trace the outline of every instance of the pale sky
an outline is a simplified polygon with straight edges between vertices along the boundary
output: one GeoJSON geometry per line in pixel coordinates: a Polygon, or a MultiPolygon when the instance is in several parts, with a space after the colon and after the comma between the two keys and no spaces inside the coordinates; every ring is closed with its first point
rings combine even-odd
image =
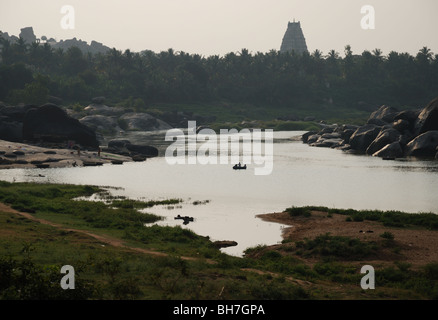
{"type": "Polygon", "coordinates": [[[76,38],[89,42],[94,40],[123,51],[127,49],[134,51],[151,50],[157,52],[169,49],[206,56],[215,55],[223,55],[229,52],[239,52],[243,47],[253,53],[280,49],[281,42],[289,21],[300,21],[309,51],[320,50],[326,55],[332,48],[343,56],[344,48],[347,44],[351,45],[354,54],[359,54],[366,50],[382,49],[384,56],[391,51],[408,52],[414,55],[425,45],[438,55],[438,0],[235,0],[0,0],[0,30],[18,36],[21,28],[32,26],[37,37],[46,36],[58,40],[76,38]],[[375,29],[365,30],[361,27],[361,21],[365,14],[361,13],[361,7],[371,5],[375,12],[375,29]],[[66,5],[74,7],[75,25],[73,30],[63,29],[60,24],[65,14],[61,14],[61,8],[66,5]]]}

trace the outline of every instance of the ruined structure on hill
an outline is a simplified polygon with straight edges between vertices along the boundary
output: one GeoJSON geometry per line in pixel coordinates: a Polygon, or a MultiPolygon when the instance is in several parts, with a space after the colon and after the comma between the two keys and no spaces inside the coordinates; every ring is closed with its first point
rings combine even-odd
{"type": "Polygon", "coordinates": [[[283,38],[280,50],[281,53],[287,52],[291,52],[293,51],[298,54],[301,54],[308,51],[305,39],[301,27],[300,22],[293,21],[288,23],[288,27],[283,38]]]}

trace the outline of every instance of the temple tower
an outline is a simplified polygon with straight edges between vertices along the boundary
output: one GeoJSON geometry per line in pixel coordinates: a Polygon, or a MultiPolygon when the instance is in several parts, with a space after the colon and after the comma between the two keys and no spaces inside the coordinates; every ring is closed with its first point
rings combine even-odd
{"type": "Polygon", "coordinates": [[[288,27],[283,38],[280,50],[281,53],[286,52],[291,52],[293,51],[298,54],[301,54],[308,51],[305,39],[299,22],[294,21],[288,23],[288,27]]]}

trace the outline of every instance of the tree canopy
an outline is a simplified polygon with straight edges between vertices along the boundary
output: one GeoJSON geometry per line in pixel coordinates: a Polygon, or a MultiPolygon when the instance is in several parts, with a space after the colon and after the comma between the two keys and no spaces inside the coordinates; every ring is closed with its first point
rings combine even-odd
{"type": "Polygon", "coordinates": [[[206,57],[170,49],[158,53],[147,50],[140,52],[122,51],[113,49],[104,54],[91,54],[82,52],[78,47],[72,47],[67,50],[55,50],[47,43],[27,45],[23,40],[12,43],[2,38],[1,45],[0,84],[0,100],[11,104],[20,103],[40,103],[48,95],[61,98],[67,104],[88,103],[93,96],[104,96],[112,103],[116,104],[129,99],[147,105],[159,103],[211,103],[215,102],[240,103],[266,108],[279,107],[292,110],[297,107],[310,109],[316,107],[334,111],[338,108],[360,108],[364,106],[376,106],[384,104],[415,107],[422,106],[438,95],[438,55],[434,54],[426,47],[421,48],[415,56],[405,53],[391,52],[385,57],[380,49],[354,54],[350,46],[345,47],[344,58],[333,49],[326,54],[317,49],[311,54],[282,53],[275,51],[251,53],[246,49],[221,56],[215,55],[206,57]]]}

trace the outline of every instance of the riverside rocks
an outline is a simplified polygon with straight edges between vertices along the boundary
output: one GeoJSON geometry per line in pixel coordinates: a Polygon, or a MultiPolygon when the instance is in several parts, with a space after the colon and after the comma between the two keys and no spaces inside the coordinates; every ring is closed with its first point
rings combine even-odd
{"type": "Polygon", "coordinates": [[[156,157],[159,153],[158,149],[152,146],[132,144],[129,140],[121,139],[117,139],[108,141],[108,148],[104,150],[113,153],[127,156],[131,156],[134,161],[143,161],[147,158],[156,157]]]}
{"type": "Polygon", "coordinates": [[[78,120],[68,116],[64,110],[57,106],[49,103],[36,108],[32,108],[27,111],[23,120],[23,139],[29,141],[37,141],[42,140],[50,142],[60,142],[73,141],[85,147],[98,148],[99,144],[94,131],[85,125],[80,123],[78,120]]]}
{"type": "Polygon", "coordinates": [[[415,122],[414,134],[419,135],[428,131],[438,130],[438,96],[428,104],[421,112],[415,122]]]}
{"type": "Polygon", "coordinates": [[[405,151],[406,156],[421,157],[434,157],[436,153],[436,149],[438,145],[438,131],[428,131],[418,136],[407,144],[405,151]]]}
{"type": "Polygon", "coordinates": [[[305,133],[302,137],[303,142],[316,147],[328,147],[346,151],[350,153],[366,154],[387,159],[392,159],[404,157],[409,157],[438,159],[438,97],[429,103],[426,107],[420,110],[411,110],[399,111],[392,107],[384,105],[371,114],[366,124],[362,126],[336,125],[328,126],[318,132],[311,132],[305,133]]]}

